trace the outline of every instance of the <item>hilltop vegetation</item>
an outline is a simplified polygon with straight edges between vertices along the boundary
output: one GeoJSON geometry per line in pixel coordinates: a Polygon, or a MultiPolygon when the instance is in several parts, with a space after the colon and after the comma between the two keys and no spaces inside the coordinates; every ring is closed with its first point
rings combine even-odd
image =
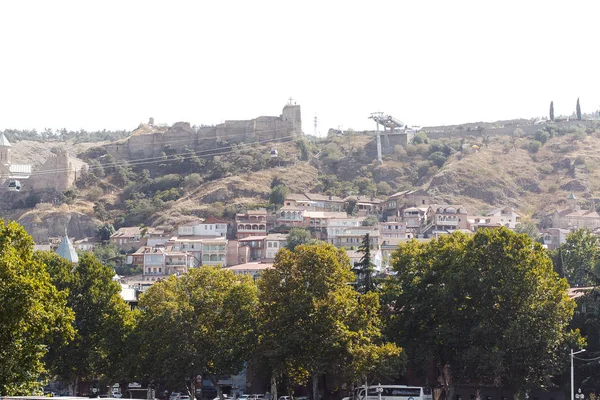
{"type": "MultiPolygon", "coordinates": [[[[191,144],[178,151],[168,145],[163,148],[160,157],[144,160],[116,161],[102,146],[81,148],[78,156],[89,162],[89,172],[80,178],[76,186],[61,194],[63,202],[86,210],[96,218],[119,226],[132,225],[153,225],[168,229],[195,217],[212,215],[231,219],[238,210],[260,206],[275,208],[268,201],[272,190],[280,184],[291,192],[318,192],[338,196],[356,195],[384,197],[401,190],[424,187],[437,203],[463,204],[471,214],[481,213],[498,206],[511,205],[544,226],[545,216],[554,207],[561,207],[564,199],[573,191],[582,202],[589,203],[600,193],[600,172],[597,167],[600,147],[600,130],[596,121],[583,121],[565,126],[560,124],[524,125],[522,121],[513,127],[498,129],[491,127],[459,127],[445,137],[430,138],[425,130],[417,134],[413,143],[405,146],[384,147],[383,164],[376,162],[376,143],[372,134],[349,131],[342,136],[333,134],[326,138],[306,136],[285,143],[245,144],[219,143],[218,150],[197,153],[191,144]],[[273,159],[269,153],[275,145],[279,156],[273,159]]],[[[440,132],[430,132],[430,136],[440,136],[440,132]]]]}

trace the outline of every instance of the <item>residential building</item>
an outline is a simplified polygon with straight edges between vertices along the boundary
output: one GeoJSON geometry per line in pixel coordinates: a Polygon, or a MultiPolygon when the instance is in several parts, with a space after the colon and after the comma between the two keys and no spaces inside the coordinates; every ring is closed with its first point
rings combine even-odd
{"type": "Polygon", "coordinates": [[[292,194],[287,195],[284,201],[284,206],[292,207],[296,207],[300,209],[305,209],[309,208],[314,207],[314,203],[310,200],[303,194],[292,194]]]}
{"type": "Polygon", "coordinates": [[[319,194],[311,193],[305,193],[305,195],[309,200],[313,206],[317,209],[332,211],[344,211],[344,200],[337,196],[319,194]]]}
{"type": "Polygon", "coordinates": [[[600,227],[600,216],[592,206],[590,210],[581,210],[577,199],[574,194],[571,194],[567,200],[567,208],[560,210],[556,210],[552,216],[552,228],[570,229],[585,228],[592,230],[594,230],[600,227]]]}
{"type": "Polygon", "coordinates": [[[203,247],[203,241],[207,239],[206,237],[198,236],[176,236],[171,238],[168,242],[172,249],[176,251],[180,251],[187,252],[191,254],[193,258],[193,266],[197,266],[201,265],[202,261],[203,247]]]}
{"type": "Polygon", "coordinates": [[[521,223],[521,215],[516,212],[513,207],[506,207],[502,208],[499,208],[488,213],[487,214],[488,217],[495,217],[497,223],[510,229],[514,230],[517,224],[521,223]]]}
{"type": "Polygon", "coordinates": [[[486,228],[496,228],[502,226],[499,221],[499,217],[495,216],[475,216],[467,218],[468,222],[468,229],[473,232],[475,232],[479,229],[486,228]]]}
{"type": "Polygon", "coordinates": [[[542,233],[543,243],[547,248],[549,250],[554,250],[558,248],[562,244],[566,242],[566,237],[572,232],[568,229],[554,228],[550,228],[542,233]]]}
{"type": "Polygon", "coordinates": [[[309,222],[305,220],[304,214],[306,210],[300,207],[296,206],[290,206],[284,205],[277,213],[276,226],[303,227],[307,227],[309,222]]]}
{"type": "Polygon", "coordinates": [[[386,222],[380,222],[379,227],[380,237],[383,239],[392,238],[396,238],[409,239],[414,237],[414,233],[407,231],[407,226],[406,222],[388,221],[386,222]]]}
{"type": "Polygon", "coordinates": [[[265,259],[274,259],[276,255],[279,250],[287,245],[287,240],[288,234],[270,234],[266,236],[265,241],[266,245],[265,250],[265,259]]]}
{"type": "Polygon", "coordinates": [[[360,218],[349,216],[344,217],[346,218],[332,218],[327,221],[326,230],[326,234],[327,236],[326,241],[331,244],[335,243],[335,239],[339,234],[343,234],[349,228],[353,228],[360,227],[361,225],[362,218],[360,218]]]}
{"type": "Polygon", "coordinates": [[[85,238],[73,241],[73,246],[74,246],[76,250],[83,251],[93,251],[94,247],[99,243],[99,240],[93,237],[87,237],[85,238]]]}
{"type": "Polygon", "coordinates": [[[164,231],[150,227],[143,228],[137,227],[122,227],[110,236],[109,241],[122,249],[139,248],[140,246],[151,245],[156,245],[154,244],[149,244],[147,240],[151,237],[156,238],[161,238],[165,241],[167,240],[164,235],[164,231]]]}
{"type": "Polygon", "coordinates": [[[232,266],[245,263],[249,261],[250,255],[250,248],[247,246],[240,246],[238,240],[228,240],[227,247],[226,266],[232,266]]]}
{"type": "Polygon", "coordinates": [[[259,210],[250,210],[245,213],[238,213],[235,218],[236,230],[236,238],[239,240],[251,236],[266,236],[267,232],[267,212],[264,208],[259,210]]]}
{"type": "Polygon", "coordinates": [[[236,275],[240,275],[251,276],[255,280],[259,278],[262,273],[266,270],[274,268],[272,263],[254,262],[245,263],[225,268],[231,271],[236,275]]]}
{"type": "Polygon", "coordinates": [[[179,236],[211,236],[209,237],[220,236],[224,237],[227,235],[228,227],[228,222],[220,220],[212,216],[211,216],[204,220],[196,220],[179,226],[177,231],[179,236]]]}
{"type": "Polygon", "coordinates": [[[334,246],[339,247],[352,248],[356,248],[361,245],[364,238],[367,233],[369,234],[370,245],[372,249],[377,249],[379,245],[380,232],[372,227],[358,227],[356,228],[349,228],[343,233],[337,235],[333,242],[334,246]]]}
{"type": "Polygon", "coordinates": [[[378,216],[382,215],[385,202],[384,200],[371,197],[351,195],[345,198],[344,201],[346,207],[351,202],[355,202],[354,212],[359,216],[375,215],[378,216]]]}
{"type": "Polygon", "coordinates": [[[170,250],[165,248],[148,247],[144,247],[142,251],[144,262],[142,272],[143,276],[151,276],[155,277],[159,276],[180,275],[187,273],[188,269],[193,266],[193,258],[191,254],[187,252],[170,250]]]}
{"type": "Polygon", "coordinates": [[[224,237],[217,237],[219,238],[205,239],[202,240],[202,265],[219,265],[223,267],[227,266],[227,239],[224,237]]]}
{"type": "Polygon", "coordinates": [[[460,205],[430,205],[427,212],[427,219],[421,229],[421,233],[429,236],[433,235],[449,233],[455,230],[467,230],[468,226],[468,214],[466,209],[460,205]]]}
{"type": "MultiPolygon", "coordinates": [[[[406,223],[406,230],[415,233],[421,233],[421,228],[424,224],[427,218],[428,208],[416,207],[409,207],[402,210],[401,215],[401,220],[406,223]]],[[[388,217],[388,222],[391,218],[393,217],[388,217]]],[[[392,219],[397,221],[397,218],[392,219]]]]}
{"type": "Polygon", "coordinates": [[[261,260],[265,258],[265,240],[267,235],[262,236],[249,236],[238,240],[240,247],[248,247],[249,251],[249,257],[248,261],[256,261],[261,260]]]}
{"type": "Polygon", "coordinates": [[[402,216],[402,211],[409,207],[421,207],[425,208],[431,204],[430,197],[424,189],[420,189],[416,190],[405,190],[392,195],[382,204],[384,217],[393,216],[402,216]]]}

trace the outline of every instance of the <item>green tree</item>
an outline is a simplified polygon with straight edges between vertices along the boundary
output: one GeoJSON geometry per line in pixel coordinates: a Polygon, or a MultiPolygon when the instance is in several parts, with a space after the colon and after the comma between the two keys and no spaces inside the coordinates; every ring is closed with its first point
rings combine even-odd
{"type": "Polygon", "coordinates": [[[142,311],[137,328],[139,348],[138,352],[142,368],[150,379],[164,379],[170,387],[179,387],[185,383],[191,396],[194,395],[193,380],[186,382],[186,378],[195,377],[200,374],[209,379],[217,389],[218,394],[223,399],[221,389],[217,382],[219,376],[236,374],[240,372],[245,361],[249,359],[256,340],[257,288],[251,278],[236,276],[230,271],[215,267],[194,268],[188,273],[180,277],[173,276],[152,286],[145,294],[140,303],[142,311]]]}
{"type": "Polygon", "coordinates": [[[404,344],[417,373],[423,364],[435,366],[448,391],[447,398],[453,398],[453,388],[456,383],[474,379],[480,382],[504,387],[516,394],[546,385],[548,376],[561,372],[568,347],[582,343],[577,333],[570,331],[567,326],[573,315],[574,302],[567,297],[568,283],[553,272],[551,262],[543,248],[525,235],[513,233],[505,227],[491,230],[480,230],[473,237],[457,232],[423,244],[412,241],[402,246],[394,253],[392,263],[397,274],[386,288],[387,300],[392,307],[384,308],[388,321],[389,335],[404,344]]]}
{"type": "Polygon", "coordinates": [[[285,186],[281,184],[279,184],[272,188],[269,199],[270,203],[276,205],[283,205],[285,201],[285,199],[288,195],[289,193],[289,189],[285,186]]]}
{"type": "Polygon", "coordinates": [[[580,120],[582,119],[581,114],[581,110],[579,98],[577,99],[576,108],[576,116],[578,120],[580,120]]]}
{"type": "Polygon", "coordinates": [[[310,232],[304,228],[292,227],[288,235],[286,243],[286,248],[293,252],[298,245],[305,244],[315,243],[316,239],[312,238],[310,232]]]}
{"type": "Polygon", "coordinates": [[[368,215],[362,222],[362,226],[376,226],[379,222],[379,221],[377,217],[373,215],[368,215]]]}
{"type": "Polygon", "coordinates": [[[362,255],[360,262],[356,264],[353,269],[356,276],[356,290],[361,293],[367,293],[375,290],[376,288],[374,280],[374,266],[371,255],[370,236],[368,232],[363,238],[362,243],[358,250],[362,255]]]}
{"type": "Polygon", "coordinates": [[[110,223],[103,223],[97,227],[95,232],[97,237],[101,240],[103,241],[107,241],[109,240],[111,235],[115,233],[115,229],[113,225],[110,223]]]}
{"type": "Polygon", "coordinates": [[[398,357],[401,350],[392,344],[385,346],[381,345],[378,295],[373,292],[363,295],[353,290],[348,284],[353,278],[348,258],[343,250],[338,249],[330,244],[323,243],[314,245],[300,245],[292,252],[284,248],[277,254],[273,269],[265,271],[259,283],[260,303],[259,321],[261,321],[258,354],[267,359],[273,376],[286,375],[296,384],[304,384],[311,380],[313,399],[319,399],[317,392],[319,378],[322,374],[333,373],[346,377],[351,381],[357,381],[373,372],[382,359],[398,357]]]}
{"type": "Polygon", "coordinates": [[[554,121],[554,106],[553,101],[551,101],[550,106],[549,117],[551,121],[554,121]]]}
{"type": "Polygon", "coordinates": [[[129,307],[120,296],[121,286],[112,280],[114,273],[110,268],[103,265],[90,253],[80,254],[79,263],[75,266],[54,253],[38,251],[34,254],[34,259],[45,266],[55,286],[62,290],[68,290],[67,304],[75,314],[74,327],[76,331],[74,340],[66,345],[50,347],[47,359],[50,369],[62,382],[69,383],[75,392],[79,381],[89,381],[97,376],[113,380],[122,378],[127,368],[124,363],[123,355],[127,352],[126,340],[133,327],[133,320],[129,307]]]}
{"type": "Polygon", "coordinates": [[[567,237],[565,243],[561,244],[559,248],[552,253],[552,257],[556,272],[565,277],[571,286],[578,287],[593,285],[598,285],[600,282],[600,239],[594,233],[589,230],[584,228],[580,228],[570,233],[567,237]]]}
{"type": "Polygon", "coordinates": [[[515,232],[527,234],[531,239],[535,241],[538,237],[539,235],[539,231],[535,222],[530,220],[526,220],[528,221],[523,221],[519,223],[515,226],[515,232]]]}
{"type": "Polygon", "coordinates": [[[540,149],[542,147],[542,143],[540,141],[536,140],[532,140],[529,145],[528,150],[532,153],[537,153],[540,149]]]}
{"type": "Polygon", "coordinates": [[[74,332],[72,326],[73,314],[67,305],[67,292],[58,289],[53,285],[43,264],[33,258],[33,240],[17,222],[4,223],[0,219],[0,395],[29,395],[39,388],[41,375],[47,371],[43,361],[49,346],[56,346],[67,342],[73,338],[74,332]]]}

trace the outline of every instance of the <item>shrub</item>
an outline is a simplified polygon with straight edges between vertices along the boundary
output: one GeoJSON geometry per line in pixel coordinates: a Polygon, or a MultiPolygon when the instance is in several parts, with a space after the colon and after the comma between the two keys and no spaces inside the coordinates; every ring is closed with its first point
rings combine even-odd
{"type": "Polygon", "coordinates": [[[198,173],[193,173],[184,177],[184,185],[189,188],[196,187],[202,184],[203,180],[202,176],[198,173]]]}
{"type": "Polygon", "coordinates": [[[393,189],[392,188],[387,182],[379,182],[377,185],[377,193],[383,195],[387,195],[391,193],[393,189]]]}
{"type": "Polygon", "coordinates": [[[555,193],[558,189],[558,185],[556,184],[550,184],[548,187],[548,192],[551,193],[555,193]]]}
{"type": "Polygon", "coordinates": [[[550,138],[550,134],[547,132],[543,130],[537,130],[535,134],[535,140],[536,140],[542,143],[542,145],[546,143],[549,139],[550,138]]]}
{"type": "Polygon", "coordinates": [[[578,155],[574,161],[574,165],[584,165],[585,163],[585,157],[582,155],[578,155]]]}
{"type": "Polygon", "coordinates": [[[104,191],[99,187],[95,186],[97,187],[91,187],[88,191],[86,195],[86,198],[88,201],[95,202],[99,199],[104,195],[104,191]]]}
{"type": "Polygon", "coordinates": [[[537,153],[542,146],[542,144],[541,142],[537,140],[533,140],[529,145],[528,150],[532,153],[537,153]]]}
{"type": "Polygon", "coordinates": [[[439,168],[443,166],[447,159],[443,152],[439,151],[438,151],[431,154],[428,159],[439,168]]]}

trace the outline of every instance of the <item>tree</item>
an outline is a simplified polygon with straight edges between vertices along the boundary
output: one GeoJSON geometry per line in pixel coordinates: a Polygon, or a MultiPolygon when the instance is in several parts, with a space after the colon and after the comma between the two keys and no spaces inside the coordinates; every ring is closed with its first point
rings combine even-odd
{"type": "Polygon", "coordinates": [[[482,383],[505,387],[517,394],[530,389],[543,387],[547,382],[547,377],[560,372],[569,346],[581,344],[578,334],[569,330],[568,325],[573,315],[574,302],[567,297],[568,283],[553,272],[551,262],[543,248],[525,235],[515,233],[503,227],[498,229],[482,230],[471,236],[456,232],[422,244],[413,240],[399,248],[393,255],[393,266],[397,274],[386,289],[389,306],[384,308],[388,321],[389,335],[404,344],[417,372],[422,365],[434,365],[445,383],[448,398],[453,398],[454,381],[476,380],[482,383]]]}
{"type": "Polygon", "coordinates": [[[113,225],[110,223],[103,223],[97,227],[95,232],[97,237],[101,240],[103,241],[107,241],[109,240],[111,235],[115,233],[115,229],[113,225]]]}
{"type": "Polygon", "coordinates": [[[368,215],[362,222],[362,226],[376,226],[379,222],[379,221],[377,217],[373,215],[368,215]]]}
{"type": "Polygon", "coordinates": [[[551,101],[550,106],[549,117],[551,121],[554,121],[554,106],[553,101],[551,101]]]}
{"type": "Polygon", "coordinates": [[[114,273],[109,267],[105,266],[91,253],[80,254],[79,263],[75,266],[54,253],[38,251],[33,258],[45,266],[54,284],[61,290],[68,290],[67,304],[75,314],[74,327],[76,331],[74,340],[66,345],[49,347],[47,362],[51,370],[61,381],[72,385],[72,392],[76,392],[78,384],[81,380],[91,380],[96,376],[113,380],[122,377],[126,369],[123,356],[126,352],[126,340],[133,327],[133,321],[130,309],[120,296],[121,286],[112,280],[114,273]]]}
{"type": "Polygon", "coordinates": [[[289,194],[289,190],[286,186],[279,184],[272,188],[269,200],[271,204],[279,205],[283,205],[285,201],[285,199],[288,195],[289,194]]]}
{"type": "Polygon", "coordinates": [[[379,304],[378,295],[373,292],[363,295],[353,290],[348,284],[353,278],[348,259],[344,251],[336,248],[330,244],[298,245],[293,252],[286,249],[280,250],[275,258],[274,269],[266,270],[259,282],[260,304],[259,322],[261,320],[258,353],[265,358],[274,376],[284,374],[298,385],[312,381],[312,399],[318,399],[317,388],[320,375],[328,373],[335,373],[356,381],[374,371],[381,360],[400,356],[400,349],[392,344],[381,345],[380,321],[378,316],[379,304]]]}
{"type": "Polygon", "coordinates": [[[312,238],[310,233],[308,230],[301,228],[295,227],[290,230],[288,235],[287,240],[286,248],[293,252],[297,245],[315,243],[316,239],[312,238]]]}
{"type": "Polygon", "coordinates": [[[354,270],[356,277],[356,290],[361,293],[367,293],[375,290],[376,289],[373,276],[374,272],[374,266],[371,255],[370,236],[368,232],[363,238],[362,243],[358,250],[362,255],[360,262],[355,265],[354,270]]]}
{"type": "Polygon", "coordinates": [[[137,329],[141,367],[147,374],[150,379],[164,379],[170,387],[179,387],[185,383],[191,396],[195,395],[193,388],[194,377],[201,374],[212,382],[221,398],[223,398],[221,389],[217,381],[221,375],[234,375],[240,372],[243,367],[244,362],[248,360],[255,343],[257,300],[257,289],[250,277],[235,276],[233,272],[216,267],[194,268],[181,277],[172,276],[167,279],[152,286],[145,294],[140,303],[142,311],[137,329]],[[186,378],[192,378],[189,382],[186,378]]]}
{"type": "Polygon", "coordinates": [[[570,233],[567,237],[565,243],[561,244],[559,248],[552,253],[555,269],[560,275],[567,279],[570,285],[574,287],[580,287],[592,285],[598,285],[600,282],[600,239],[594,233],[587,229],[581,228],[570,233]]]}
{"type": "Polygon", "coordinates": [[[14,222],[5,223],[0,220],[0,300],[0,365],[0,395],[29,395],[39,388],[41,375],[46,371],[43,359],[47,352],[47,347],[51,345],[60,345],[72,339],[74,332],[72,327],[73,313],[67,306],[67,292],[58,289],[53,285],[43,264],[33,258],[33,240],[25,231],[23,227],[14,222]]]}
{"type": "Polygon", "coordinates": [[[577,99],[576,108],[576,116],[578,120],[581,120],[581,110],[579,98],[577,99]]]}
{"type": "Polygon", "coordinates": [[[538,238],[539,234],[539,231],[535,222],[534,222],[530,220],[526,220],[528,221],[523,221],[519,223],[515,226],[515,232],[519,233],[523,233],[526,234],[534,241],[538,238]]]}

